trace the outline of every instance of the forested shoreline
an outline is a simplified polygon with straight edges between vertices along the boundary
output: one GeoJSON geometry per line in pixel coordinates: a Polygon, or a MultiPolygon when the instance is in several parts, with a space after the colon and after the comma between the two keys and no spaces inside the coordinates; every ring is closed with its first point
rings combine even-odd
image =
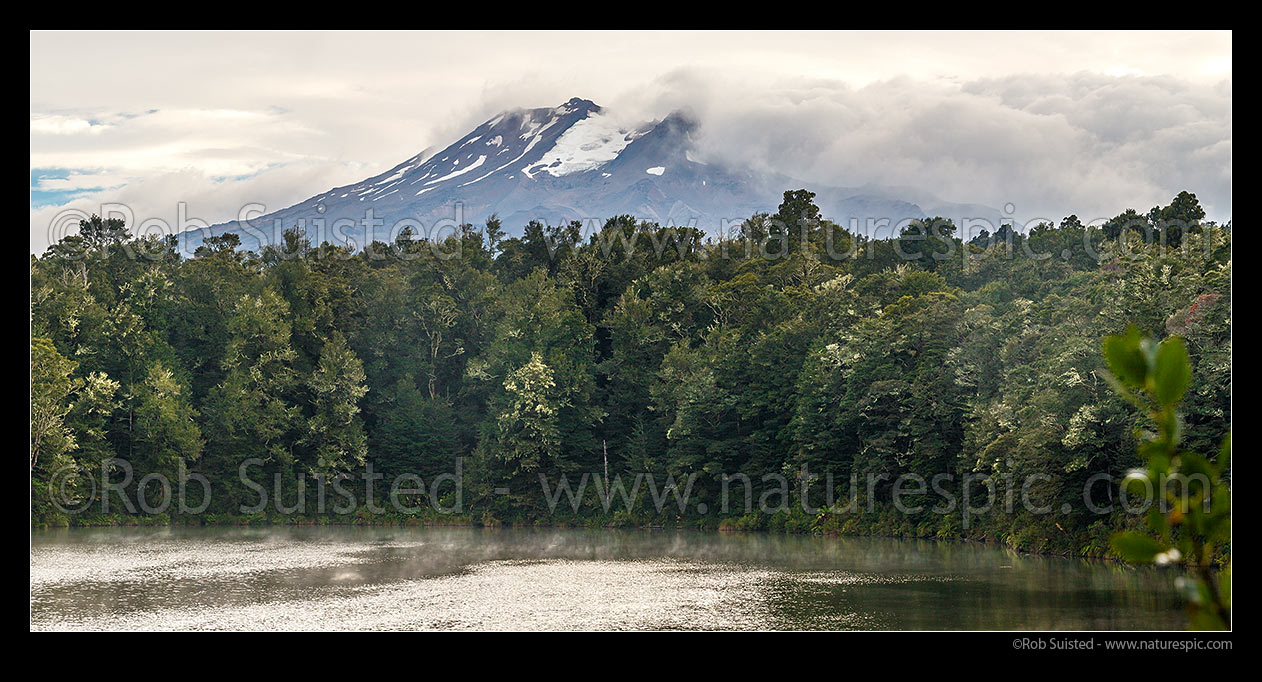
{"type": "Polygon", "coordinates": [[[707,240],[702,232],[614,217],[591,235],[581,225],[527,225],[521,238],[506,238],[497,219],[432,242],[411,233],[361,249],[311,244],[297,230],[258,253],[242,251],[234,234],[208,238],[191,259],[179,256],[173,239],[132,238],[121,223],[94,218],[31,262],[32,524],[275,522],[437,522],[695,527],[984,539],[1027,550],[1106,555],[1110,531],[1142,523],[1136,515],[1090,513],[1084,502],[1112,503],[1114,489],[1089,484],[1095,474],[1119,477],[1140,464],[1134,433],[1144,418],[1104,381],[1100,339],[1132,324],[1157,336],[1185,338],[1194,376],[1184,406],[1184,443],[1195,452],[1214,452],[1231,429],[1231,228],[1211,223],[1188,192],[1146,213],[1129,211],[1091,228],[1074,216],[1019,234],[1004,226],[994,234],[963,235],[947,220],[920,221],[885,239],[858,235],[821,217],[809,191],[788,191],[777,213],[752,216],[730,240],[707,240]],[[361,500],[349,511],[240,512],[258,499],[239,474],[245,460],[257,461],[255,481],[281,481],[283,490],[372,468],[385,482],[413,473],[427,486],[459,469],[463,490],[457,513],[369,514],[361,500]],[[957,494],[969,474],[1038,480],[1027,492],[1049,513],[991,512],[965,525],[958,514],[896,511],[890,480],[947,474],[957,494]],[[59,509],[92,498],[117,457],[139,477],[156,472],[174,481],[193,471],[210,481],[215,496],[200,514],[138,512],[59,509]],[[687,508],[600,504],[605,474],[628,481],[639,473],[693,483],[687,508]],[[822,492],[831,475],[835,493],[853,476],[881,482],[861,489],[859,511],[803,510],[801,484],[822,492]],[[784,502],[777,513],[719,513],[723,475],[748,475],[753,500],[784,502]],[[548,507],[538,479],[578,478],[593,476],[578,509],[548,507]],[[785,500],[762,477],[770,473],[793,482],[785,500]]]}

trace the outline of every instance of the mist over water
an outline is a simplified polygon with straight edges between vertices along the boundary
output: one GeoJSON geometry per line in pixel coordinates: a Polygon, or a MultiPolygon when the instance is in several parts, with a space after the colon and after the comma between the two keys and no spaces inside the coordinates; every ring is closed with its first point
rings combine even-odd
{"type": "Polygon", "coordinates": [[[266,630],[475,629],[504,630],[811,629],[1180,629],[1186,625],[1169,576],[1159,570],[1080,560],[1025,556],[990,546],[905,540],[654,531],[384,528],[329,527],[257,529],[218,528],[78,529],[33,532],[31,548],[31,616],[33,629],[144,630],[193,629],[266,630]]]}

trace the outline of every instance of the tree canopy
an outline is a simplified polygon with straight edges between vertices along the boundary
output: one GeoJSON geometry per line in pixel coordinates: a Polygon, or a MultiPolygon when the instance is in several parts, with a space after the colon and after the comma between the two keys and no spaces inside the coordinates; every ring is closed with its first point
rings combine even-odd
{"type": "Polygon", "coordinates": [[[1105,553],[1110,532],[1130,521],[1083,510],[1083,490],[1103,504],[1117,491],[1089,483],[1100,472],[1120,477],[1139,464],[1133,433],[1145,417],[1109,389],[1098,343],[1129,326],[1185,339],[1192,376],[1184,402],[1183,443],[1213,453],[1231,427],[1231,227],[1206,222],[1194,195],[1185,192],[1147,214],[1129,210],[1100,225],[1085,225],[1075,216],[1019,234],[1008,226],[974,239],[943,219],[924,219],[885,239],[850,233],[821,215],[810,191],[788,191],[777,213],[752,216],[729,241],[618,215],[589,235],[581,224],[527,224],[521,237],[507,237],[498,217],[432,243],[411,234],[357,251],[310,243],[298,230],[259,253],[241,251],[234,234],[211,238],[190,259],[178,255],[173,240],[130,237],[122,225],[96,218],[31,261],[32,511],[36,523],[74,522],[49,503],[47,487],[67,464],[91,474],[117,456],[141,472],[197,471],[216,491],[209,513],[230,516],[257,498],[237,473],[245,459],[261,462],[256,480],[291,484],[372,470],[391,476],[414,473],[428,484],[463,461],[464,513],[472,520],[673,523],[991,537],[1019,547],[1105,553]],[[1040,475],[1029,495],[1055,512],[1035,520],[1018,508],[963,528],[957,515],[882,513],[897,492],[885,481],[911,474],[951,473],[958,493],[967,474],[1040,475]],[[638,473],[692,480],[693,493],[711,509],[633,506],[615,518],[592,499],[559,517],[544,506],[537,477],[604,475],[606,455],[609,476],[629,481],[638,473]],[[754,500],[778,492],[763,474],[784,474],[796,481],[782,512],[750,520],[717,513],[720,493],[736,472],[749,476],[754,500]],[[824,492],[844,501],[850,475],[889,477],[860,495],[876,511],[864,518],[824,505],[824,492]],[[802,475],[820,483],[806,513],[796,484],[802,475]]]}

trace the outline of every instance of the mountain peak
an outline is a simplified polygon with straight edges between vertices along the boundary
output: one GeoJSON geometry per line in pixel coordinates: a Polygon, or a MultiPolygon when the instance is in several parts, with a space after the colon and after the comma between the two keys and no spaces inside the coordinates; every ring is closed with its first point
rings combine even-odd
{"type": "Polygon", "coordinates": [[[578,97],[573,97],[566,102],[551,110],[552,114],[563,117],[581,113],[581,117],[585,117],[590,114],[601,112],[601,107],[590,100],[583,99],[578,97]]]}
{"type": "Polygon", "coordinates": [[[584,108],[595,109],[599,110],[601,108],[593,102],[593,101],[577,97],[573,97],[561,106],[567,106],[584,108]]]}
{"type": "Polygon", "coordinates": [[[504,110],[490,120],[497,121],[516,115],[524,115],[537,119],[552,116],[564,117],[580,112],[584,114],[601,112],[602,108],[591,100],[573,97],[565,102],[554,107],[524,108],[516,108],[504,110]]]}
{"type": "MultiPolygon", "coordinates": [[[[691,153],[698,120],[690,111],[677,111],[657,121],[627,127],[590,100],[575,96],[558,106],[503,111],[436,153],[423,152],[376,176],[319,194],[305,201],[248,221],[249,225],[230,223],[212,227],[212,232],[275,233],[260,241],[276,243],[283,228],[326,229],[342,220],[361,226],[369,214],[389,226],[406,220],[431,225],[443,219],[475,224],[496,213],[512,231],[535,219],[554,224],[628,214],[666,224],[694,224],[706,230],[722,221],[776,208],[786,186],[804,186],[794,180],[697,161],[691,153]]],[[[922,217],[920,208],[892,191],[891,196],[815,185],[821,208],[837,220],[850,216],[922,217]]],[[[392,240],[388,226],[379,234],[355,233],[352,240],[361,247],[374,240],[392,240]]],[[[317,244],[327,237],[311,235],[317,244]]],[[[191,251],[197,243],[185,241],[191,251]]]]}

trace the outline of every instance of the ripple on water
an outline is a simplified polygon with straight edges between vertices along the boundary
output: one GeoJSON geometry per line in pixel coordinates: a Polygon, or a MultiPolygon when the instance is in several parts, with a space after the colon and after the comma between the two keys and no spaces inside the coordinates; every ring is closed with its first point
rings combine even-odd
{"type": "Polygon", "coordinates": [[[332,566],[363,561],[377,545],[365,543],[330,543],[262,536],[254,539],[234,540],[161,542],[52,546],[32,548],[30,581],[32,590],[65,583],[106,582],[153,580],[185,580],[265,571],[332,566]]]}
{"type": "MultiPolygon", "coordinates": [[[[622,562],[557,560],[505,560],[474,565],[461,574],[406,581],[400,584],[361,586],[340,594],[327,594],[306,599],[252,604],[227,608],[158,609],[146,612],[35,624],[36,629],[111,630],[223,629],[228,630],[409,630],[464,629],[497,630],[724,629],[776,628],[776,618],[769,606],[777,572],[743,567],[664,559],[622,562]]],[[[872,619],[853,614],[837,614],[829,626],[839,628],[870,626],[872,619]]]]}
{"type": "Polygon", "coordinates": [[[878,540],[824,539],[781,536],[557,530],[535,532],[440,529],[203,529],[160,532],[103,530],[33,535],[31,553],[31,629],[104,630],[158,630],[181,629],[271,630],[476,629],[489,630],[816,629],[1040,629],[1181,628],[1184,624],[1167,574],[1071,561],[1018,557],[991,548],[878,540]]]}

